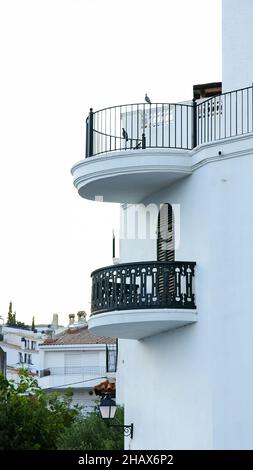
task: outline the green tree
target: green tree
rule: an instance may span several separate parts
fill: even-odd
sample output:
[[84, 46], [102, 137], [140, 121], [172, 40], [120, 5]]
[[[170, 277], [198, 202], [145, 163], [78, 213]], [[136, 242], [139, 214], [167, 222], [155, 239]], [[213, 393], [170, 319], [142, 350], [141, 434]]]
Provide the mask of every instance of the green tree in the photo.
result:
[[48, 394], [39, 387], [36, 379], [31, 376], [27, 370], [19, 370], [20, 379], [19, 384], [15, 385], [13, 381], [9, 381], [0, 373], [0, 450], [47, 450], [56, 449], [56, 443], [60, 436], [77, 418], [79, 410], [78, 407], [71, 407], [71, 397], [69, 392], [64, 398], [59, 398], [57, 393]]
[[[124, 449], [124, 436], [123, 429], [117, 427], [109, 426], [102, 419], [98, 411], [93, 412], [85, 418], [80, 419], [76, 422], [63, 434], [59, 437], [58, 444], [58, 450], [120, 450]], [[124, 421], [124, 415], [123, 408], [118, 408], [112, 424], [118, 424], [123, 425]]]
[[32, 320], [32, 331], [34, 331], [35, 327], [35, 319], [33, 315]]
[[12, 309], [13, 307], [12, 301], [10, 301], [9, 306], [9, 308], [7, 318], [7, 323], [6, 321], [7, 326], [15, 326], [16, 324], [16, 312], [13, 313]]
[[9, 326], [14, 326], [18, 328], [30, 328], [23, 322], [17, 321], [16, 318], [16, 311], [14, 312], [12, 311], [13, 307], [12, 301], [11, 300], [9, 304], [9, 308], [8, 312], [6, 325]]

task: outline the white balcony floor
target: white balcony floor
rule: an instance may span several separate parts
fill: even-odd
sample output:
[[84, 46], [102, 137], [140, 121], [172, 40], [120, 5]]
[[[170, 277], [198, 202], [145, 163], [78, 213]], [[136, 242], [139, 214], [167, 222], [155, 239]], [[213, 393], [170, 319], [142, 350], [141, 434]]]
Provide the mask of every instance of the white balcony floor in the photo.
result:
[[185, 326], [197, 322], [197, 311], [193, 309], [136, 309], [134, 310], [114, 311], [93, 315], [88, 322], [89, 329], [95, 334], [102, 336], [116, 337], [124, 339], [133, 339], [138, 340], [164, 332], [173, 329]]

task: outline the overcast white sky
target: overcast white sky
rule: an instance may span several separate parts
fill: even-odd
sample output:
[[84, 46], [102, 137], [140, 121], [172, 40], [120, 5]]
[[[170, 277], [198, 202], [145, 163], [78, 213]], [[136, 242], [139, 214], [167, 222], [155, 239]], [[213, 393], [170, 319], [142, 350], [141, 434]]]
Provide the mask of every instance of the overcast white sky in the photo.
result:
[[34, 314], [37, 322], [51, 323], [52, 313], [59, 313], [61, 322], [66, 324], [68, 313], [90, 309], [90, 274], [93, 269], [111, 264], [111, 243], [112, 229], [117, 226], [118, 205], [90, 202], [80, 198], [73, 186], [70, 169], [73, 164], [84, 157], [85, 141], [85, 119], [90, 107], [97, 109], [115, 104], [141, 102], [146, 91], [155, 102], [181, 101], [192, 98], [192, 84], [221, 80], [221, 0], [0, 0], [0, 94], [0, 145], [1, 153], [0, 166], [1, 225], [0, 240], [0, 314], [6, 318], [8, 303], [12, 300], [19, 320], [29, 322]]

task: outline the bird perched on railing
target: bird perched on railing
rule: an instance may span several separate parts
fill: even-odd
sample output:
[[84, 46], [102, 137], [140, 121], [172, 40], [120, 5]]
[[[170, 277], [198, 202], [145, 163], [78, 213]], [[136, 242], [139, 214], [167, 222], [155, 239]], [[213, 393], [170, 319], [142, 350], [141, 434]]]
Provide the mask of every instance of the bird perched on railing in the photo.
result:
[[152, 104], [150, 99], [147, 94], [146, 92], [145, 97], [145, 101], [149, 104], [151, 105]]
[[128, 134], [124, 128], [122, 128], [122, 134], [123, 138], [126, 140], [127, 143], [128, 139]]

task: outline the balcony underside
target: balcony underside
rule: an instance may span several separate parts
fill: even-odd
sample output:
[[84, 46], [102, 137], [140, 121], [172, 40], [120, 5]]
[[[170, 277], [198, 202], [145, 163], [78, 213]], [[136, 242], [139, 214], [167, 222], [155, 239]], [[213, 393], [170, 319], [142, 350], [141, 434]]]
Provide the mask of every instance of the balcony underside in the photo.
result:
[[195, 309], [145, 309], [141, 310], [136, 310], [114, 311], [98, 314], [91, 317], [88, 322], [90, 330], [95, 334], [101, 336], [109, 336], [125, 339], [133, 339], [138, 340], [177, 328], [182, 327], [197, 322], [197, 314]]
[[72, 168], [72, 172], [74, 179], [74, 184], [81, 196], [87, 199], [94, 200], [101, 200], [101, 196], [105, 202], [138, 203], [145, 199], [149, 194], [157, 191], [163, 187], [166, 187], [174, 182], [191, 174], [190, 158], [189, 151], [185, 150], [171, 149], [143, 149], [133, 150], [129, 149], [125, 151], [107, 153], [103, 155], [88, 158], [78, 163]]

